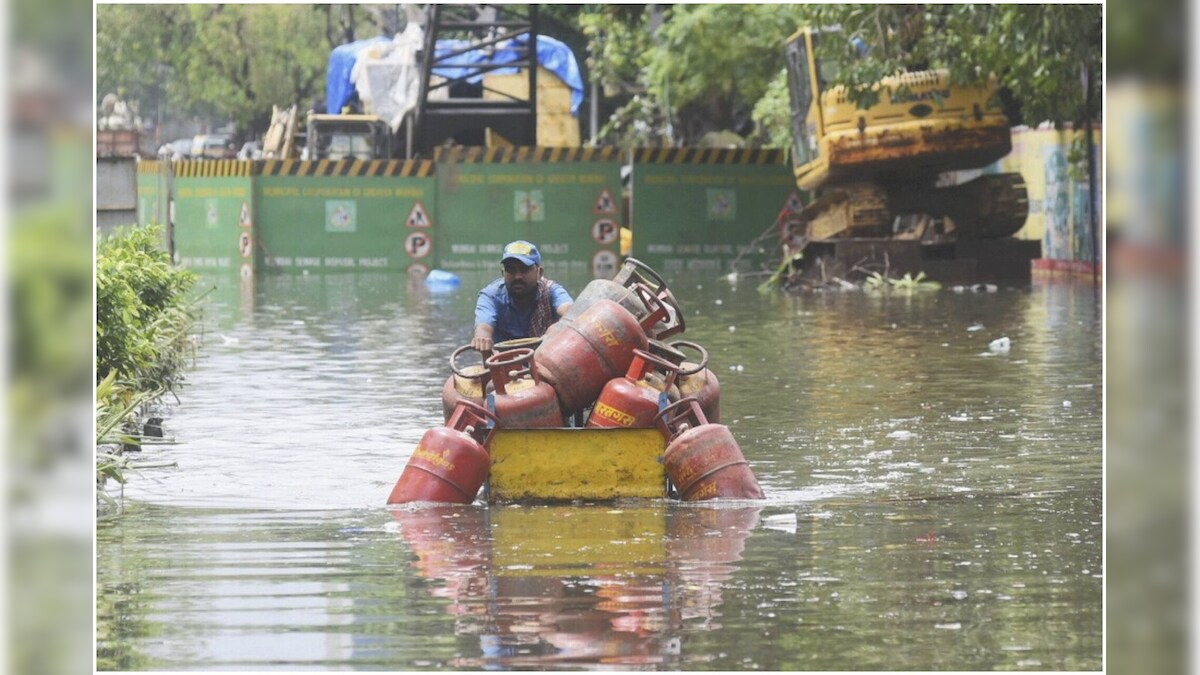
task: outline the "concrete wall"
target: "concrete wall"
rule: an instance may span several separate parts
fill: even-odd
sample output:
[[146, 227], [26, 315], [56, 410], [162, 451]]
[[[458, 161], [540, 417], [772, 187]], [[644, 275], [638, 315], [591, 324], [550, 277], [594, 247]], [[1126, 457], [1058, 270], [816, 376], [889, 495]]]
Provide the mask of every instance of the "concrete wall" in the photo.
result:
[[96, 224], [100, 234], [106, 234], [121, 225], [138, 223], [138, 198], [137, 161], [131, 157], [96, 158]]

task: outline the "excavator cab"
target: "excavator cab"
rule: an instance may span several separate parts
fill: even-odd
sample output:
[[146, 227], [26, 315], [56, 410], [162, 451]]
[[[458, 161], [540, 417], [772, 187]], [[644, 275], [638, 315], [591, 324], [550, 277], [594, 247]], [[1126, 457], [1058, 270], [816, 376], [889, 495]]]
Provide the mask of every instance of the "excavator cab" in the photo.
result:
[[788, 77], [789, 94], [792, 102], [791, 128], [793, 136], [793, 158], [798, 166], [817, 160], [820, 156], [820, 147], [818, 141], [824, 134], [824, 127], [819, 103], [828, 83], [836, 76], [837, 70], [833, 62], [817, 59], [815, 50], [823, 34], [840, 35], [840, 31], [836, 27], [820, 30], [806, 28], [793, 35], [786, 44], [785, 54]]

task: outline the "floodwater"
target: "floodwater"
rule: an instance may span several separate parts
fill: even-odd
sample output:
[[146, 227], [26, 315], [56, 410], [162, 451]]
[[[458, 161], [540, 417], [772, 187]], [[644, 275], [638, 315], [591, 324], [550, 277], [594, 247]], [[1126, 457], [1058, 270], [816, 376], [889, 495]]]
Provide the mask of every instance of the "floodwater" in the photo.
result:
[[[253, 283], [213, 277], [195, 370], [165, 413], [164, 428], [177, 444], [147, 447], [124, 490], [124, 512], [97, 524], [97, 667], [102, 670], [563, 670], [1099, 670], [1102, 666], [1102, 346], [1100, 309], [1090, 286], [1054, 285], [976, 293], [759, 295], [752, 283], [697, 276], [670, 280], [688, 316], [686, 338], [707, 346], [722, 384], [721, 410], [766, 493], [766, 501], [700, 505], [661, 501], [595, 505], [387, 508], [384, 501], [425, 429], [441, 423], [440, 394], [450, 352], [468, 340], [476, 287], [490, 279], [467, 276], [457, 293], [431, 293], [401, 274], [264, 276]], [[993, 353], [987, 345], [1002, 336], [1012, 341], [1008, 353]], [[587, 279], [555, 274], [577, 293]]]

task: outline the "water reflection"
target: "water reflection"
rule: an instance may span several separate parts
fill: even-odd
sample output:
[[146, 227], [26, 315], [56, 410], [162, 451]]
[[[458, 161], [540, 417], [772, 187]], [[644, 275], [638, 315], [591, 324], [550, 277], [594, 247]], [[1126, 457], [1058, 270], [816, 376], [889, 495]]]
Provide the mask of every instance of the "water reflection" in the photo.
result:
[[621, 506], [617, 507], [536, 506], [516, 507], [441, 506], [391, 511], [399, 533], [416, 556], [416, 570], [430, 582], [429, 595], [448, 600], [445, 611], [454, 616], [457, 634], [478, 636], [480, 655], [456, 658], [450, 664], [456, 668], [487, 669], [567, 667], [581, 664], [627, 666], [671, 666], [679, 661], [682, 632], [718, 630], [724, 587], [734, 573], [763, 507], [706, 507], [687, 505]]

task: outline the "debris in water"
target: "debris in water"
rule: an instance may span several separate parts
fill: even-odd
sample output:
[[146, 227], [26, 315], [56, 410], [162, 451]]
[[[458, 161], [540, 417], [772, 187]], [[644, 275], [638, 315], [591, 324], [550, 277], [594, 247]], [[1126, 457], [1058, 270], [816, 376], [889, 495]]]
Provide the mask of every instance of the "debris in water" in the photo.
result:
[[723, 305], [723, 300], [721, 299], [716, 299], [715, 302], [716, 305]]
[[900, 440], [906, 440], [911, 438], [915, 436], [913, 432], [905, 430], [897, 430], [887, 434], [887, 438], [890, 438]]
[[970, 326], [966, 329], [969, 332], [974, 332], [979, 331], [984, 329], [984, 325], [982, 323], [978, 323]]
[[1063, 408], [1068, 408], [1072, 407], [1072, 402], [1068, 400], [1064, 400], [1062, 404]]
[[729, 332], [735, 332], [737, 327], [732, 325], [728, 327]]
[[761, 521], [763, 526], [768, 529], [782, 531], [794, 534], [797, 529], [797, 517], [795, 513], [787, 513], [785, 514], [777, 514], [764, 517]]
[[1009, 353], [1011, 346], [1011, 340], [1007, 336], [996, 339], [990, 342], [988, 346], [989, 350], [994, 353]]

